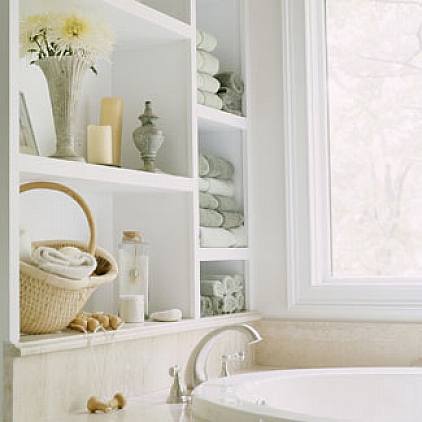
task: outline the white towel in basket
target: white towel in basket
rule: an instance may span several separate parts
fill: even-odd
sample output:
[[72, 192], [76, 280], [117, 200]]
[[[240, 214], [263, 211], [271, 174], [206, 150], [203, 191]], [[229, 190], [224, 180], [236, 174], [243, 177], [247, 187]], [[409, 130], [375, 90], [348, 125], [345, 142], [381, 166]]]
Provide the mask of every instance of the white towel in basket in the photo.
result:
[[42, 246], [35, 248], [32, 254], [32, 262], [42, 270], [47, 272], [56, 274], [67, 278], [76, 279], [82, 279], [92, 274], [97, 265], [96, 259], [93, 255], [74, 247], [65, 247], [58, 249], [50, 247]]

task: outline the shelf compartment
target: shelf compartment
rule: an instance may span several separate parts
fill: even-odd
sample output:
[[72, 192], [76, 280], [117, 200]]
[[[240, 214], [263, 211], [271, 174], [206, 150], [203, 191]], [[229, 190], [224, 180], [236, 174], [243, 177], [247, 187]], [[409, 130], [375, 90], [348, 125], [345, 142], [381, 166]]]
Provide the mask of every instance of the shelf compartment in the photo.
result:
[[197, 106], [198, 130], [206, 132], [218, 132], [223, 130], [228, 131], [234, 130], [239, 131], [237, 130], [246, 131], [248, 125], [246, 117], [240, 116], [198, 104]]
[[67, 183], [71, 183], [73, 187], [79, 187], [84, 189], [89, 192], [117, 193], [145, 191], [152, 191], [156, 190], [166, 192], [192, 192], [196, 185], [194, 179], [166, 174], [158, 174], [129, 169], [119, 168], [62, 160], [46, 157], [42, 157], [20, 154], [19, 164], [20, 168], [20, 183], [25, 182], [46, 179]]
[[204, 262], [209, 261], [236, 261], [249, 260], [250, 255], [249, 248], [199, 248], [199, 260]]
[[[116, 49], [121, 50], [139, 50], [146, 46], [150, 47], [156, 45], [182, 39], [189, 39], [192, 35], [192, 30], [191, 26], [179, 20], [165, 14], [155, 9], [133, 0], [89, 0], [87, 1], [76, 1], [72, 2], [72, 10], [79, 10], [90, 14], [96, 18], [102, 19], [108, 21], [114, 28], [117, 36], [116, 45]], [[60, 0], [53, 3], [39, 0], [23, 0], [21, 10], [25, 10], [25, 16], [29, 14], [53, 11], [69, 10], [69, 1]]]

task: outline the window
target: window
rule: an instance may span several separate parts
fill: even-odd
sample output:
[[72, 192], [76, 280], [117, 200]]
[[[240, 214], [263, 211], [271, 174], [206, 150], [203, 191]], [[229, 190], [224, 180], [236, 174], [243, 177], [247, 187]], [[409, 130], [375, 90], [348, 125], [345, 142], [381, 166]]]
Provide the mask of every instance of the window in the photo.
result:
[[422, 2], [401, 0], [283, 0], [286, 146], [289, 266], [288, 313], [294, 315], [343, 318], [411, 320], [421, 319], [422, 312], [422, 94]]

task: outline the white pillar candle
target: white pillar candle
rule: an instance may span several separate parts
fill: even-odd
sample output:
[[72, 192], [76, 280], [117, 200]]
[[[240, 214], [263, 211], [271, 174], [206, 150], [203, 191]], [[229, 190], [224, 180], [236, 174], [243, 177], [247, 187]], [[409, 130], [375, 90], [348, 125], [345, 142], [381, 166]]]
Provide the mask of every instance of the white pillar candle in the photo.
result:
[[100, 125], [110, 125], [112, 128], [112, 145], [113, 161], [113, 165], [119, 166], [121, 165], [122, 123], [122, 110], [123, 108], [122, 99], [118, 97], [106, 97], [101, 99], [100, 116]]
[[112, 130], [111, 126], [103, 126], [89, 125], [87, 128], [87, 161], [91, 163], [100, 164], [105, 164], [109, 165], [113, 164], [112, 147]]

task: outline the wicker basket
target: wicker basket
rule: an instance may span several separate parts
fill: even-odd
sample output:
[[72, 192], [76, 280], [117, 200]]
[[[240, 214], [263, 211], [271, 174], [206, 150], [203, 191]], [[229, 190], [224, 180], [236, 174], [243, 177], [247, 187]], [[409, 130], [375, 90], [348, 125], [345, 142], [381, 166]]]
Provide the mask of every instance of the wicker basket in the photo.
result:
[[113, 256], [101, 248], [96, 246], [96, 229], [94, 220], [91, 212], [84, 200], [75, 192], [66, 186], [52, 182], [35, 182], [21, 185], [20, 193], [35, 189], [48, 189], [63, 192], [75, 200], [82, 209], [87, 219], [90, 231], [90, 239], [88, 245], [78, 241], [64, 240], [58, 240], [34, 242], [33, 246], [46, 246], [57, 248], [68, 246], [73, 246], [90, 253], [96, 257], [97, 263], [97, 268], [91, 276], [78, 280], [74, 280], [46, 272], [33, 265], [20, 261], [20, 329], [22, 333], [40, 334], [54, 332], [66, 328], [71, 321], [82, 309], [88, 299], [98, 286], [113, 281], [117, 275], [117, 264]]

